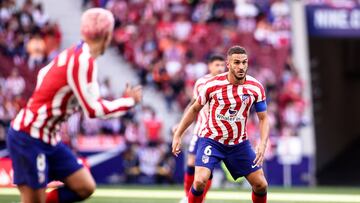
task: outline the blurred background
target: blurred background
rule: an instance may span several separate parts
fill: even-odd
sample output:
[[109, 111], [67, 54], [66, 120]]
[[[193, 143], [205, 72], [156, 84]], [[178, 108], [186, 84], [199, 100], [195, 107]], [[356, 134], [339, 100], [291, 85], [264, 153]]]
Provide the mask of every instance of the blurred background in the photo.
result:
[[[12, 174], [5, 141], [9, 122], [26, 102], [35, 86], [37, 72], [62, 50], [80, 41], [80, 16], [83, 11], [91, 7], [104, 7], [114, 14], [116, 21], [111, 48], [98, 59], [100, 90], [103, 97], [109, 99], [120, 97], [126, 83], [144, 85], [143, 103], [121, 118], [105, 120], [87, 118], [80, 112], [71, 116], [61, 129], [63, 140], [85, 161], [99, 185], [182, 185], [187, 145], [191, 136], [191, 128], [185, 137], [183, 152], [178, 159], [171, 155], [171, 129], [180, 119], [184, 109], [192, 97], [192, 89], [196, 80], [207, 73], [206, 60], [214, 53], [226, 54], [227, 49], [234, 45], [244, 46], [248, 51], [250, 67], [248, 73], [258, 79], [266, 89], [269, 115], [271, 124], [270, 139], [264, 168], [269, 184], [281, 188], [327, 186], [360, 186], [360, 106], [360, 0], [85, 0], [81, 1], [67, 0], [0, 0], [0, 187], [11, 186]], [[249, 188], [245, 181], [231, 182], [220, 167], [214, 173], [213, 188]], [[247, 130], [254, 147], [260, 135], [256, 115], [254, 113], [247, 123]]]

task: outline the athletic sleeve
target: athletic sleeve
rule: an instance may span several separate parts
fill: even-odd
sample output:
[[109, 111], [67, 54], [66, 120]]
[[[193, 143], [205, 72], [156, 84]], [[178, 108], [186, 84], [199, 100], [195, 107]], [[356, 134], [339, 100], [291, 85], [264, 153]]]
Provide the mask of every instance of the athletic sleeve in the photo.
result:
[[133, 98], [129, 98], [123, 97], [112, 101], [104, 100], [100, 96], [99, 86], [97, 80], [97, 67], [96, 63], [92, 57], [88, 54], [80, 54], [80, 55], [77, 61], [75, 56], [74, 65], [69, 65], [68, 70], [68, 82], [80, 104], [81, 107], [87, 116], [91, 118], [96, 118], [94, 117], [103, 118], [116, 117], [120, 116], [124, 114], [131, 108], [136, 104]]
[[204, 87], [205, 83], [205, 81], [201, 78], [197, 80], [194, 86], [193, 91], [193, 98], [195, 101], [198, 97], [202, 88]]
[[259, 90], [256, 92], [258, 92], [257, 96], [256, 101], [257, 102], [265, 101], [266, 99], [265, 91], [263, 86], [259, 81], [257, 86]]
[[262, 84], [259, 82], [258, 81], [256, 85], [256, 89], [255, 87], [257, 93], [256, 96], [256, 100], [254, 105], [256, 112], [262, 112], [267, 110], [267, 106], [266, 99], [265, 91]]
[[211, 89], [210, 85], [208, 84], [210, 83], [205, 83], [201, 89], [197, 98], [197, 102], [202, 105], [205, 105], [208, 101], [210, 97], [209, 97]]

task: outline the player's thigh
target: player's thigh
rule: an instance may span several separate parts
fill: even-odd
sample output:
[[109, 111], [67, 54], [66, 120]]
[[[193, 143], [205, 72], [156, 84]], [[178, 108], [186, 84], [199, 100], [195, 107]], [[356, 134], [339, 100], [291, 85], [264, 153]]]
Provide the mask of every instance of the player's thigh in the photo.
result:
[[230, 153], [228, 153], [224, 161], [224, 162], [230, 173], [234, 179], [235, 180], [239, 178], [240, 177], [246, 176], [251, 173], [260, 169], [261, 167], [256, 166], [253, 162], [256, 156], [256, 155], [251, 146], [248, 140], [233, 147]]
[[200, 138], [198, 142], [199, 142], [198, 150], [197, 150], [195, 162], [195, 168], [198, 167], [203, 167], [208, 168], [210, 172], [218, 165], [221, 160], [225, 158], [225, 153], [226, 153], [221, 144], [213, 140], [206, 138]]
[[71, 189], [79, 193], [91, 193], [95, 190], [96, 186], [96, 184], [88, 169], [87, 169], [83, 167], [64, 179], [64, 183]]
[[95, 189], [95, 182], [87, 168], [84, 168], [80, 161], [73, 153], [68, 147], [61, 143], [58, 147], [56, 151], [51, 156], [49, 160], [51, 164], [50, 174], [52, 179], [61, 180], [71, 189], [75, 191], [83, 197], [87, 197], [89, 193], [92, 193]]
[[268, 184], [264, 175], [263, 169], [261, 168], [251, 173], [246, 176], [245, 176], [248, 181], [252, 187], [256, 190], [263, 190], [267, 188]]
[[198, 182], [197, 181], [204, 183], [209, 179], [211, 174], [211, 170], [209, 168], [200, 166], [197, 166], [195, 167], [194, 182]]
[[14, 174], [14, 183], [17, 185], [26, 185], [35, 190], [42, 188], [45, 188], [49, 180], [48, 175], [48, 158], [47, 154], [52, 150], [52, 147], [44, 143], [37, 139], [32, 138], [30, 135], [20, 132], [14, 130], [10, 128], [8, 133], [7, 140], [7, 145], [12, 163]]
[[21, 202], [24, 203], [45, 203], [46, 196], [45, 189], [46, 188], [36, 189], [32, 189], [31, 187], [24, 185], [18, 185], [18, 188], [20, 192], [21, 196]]

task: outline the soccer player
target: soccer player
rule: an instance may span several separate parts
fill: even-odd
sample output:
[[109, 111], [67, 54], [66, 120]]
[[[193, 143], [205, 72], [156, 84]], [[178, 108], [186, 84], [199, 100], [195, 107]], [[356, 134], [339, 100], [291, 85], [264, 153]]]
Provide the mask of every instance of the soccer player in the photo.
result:
[[[203, 200], [203, 193], [208, 180], [215, 165], [222, 160], [229, 170], [234, 179], [244, 176], [252, 186], [252, 199], [254, 203], [265, 203], [267, 198], [267, 182], [261, 167], [264, 160], [264, 154], [268, 140], [269, 130], [269, 124], [266, 109], [266, 99], [263, 86], [253, 77], [247, 75], [248, 65], [248, 58], [245, 48], [238, 46], [232, 46], [227, 53], [227, 66], [229, 71], [225, 73], [217, 75], [206, 82], [197, 99], [185, 113], [173, 137], [172, 148], [172, 152], [176, 157], [181, 151], [181, 138], [183, 133], [195, 119], [205, 104], [209, 103], [209, 111], [205, 128], [201, 131], [195, 163], [195, 170], [194, 181], [189, 193], [188, 199], [189, 203], [201, 203]], [[254, 105], [259, 120], [260, 134], [260, 141], [254, 152], [248, 140], [248, 135], [246, 129], [246, 124], [250, 111], [251, 105]]]
[[[58, 130], [61, 122], [67, 119], [80, 106], [87, 116], [92, 118], [99, 117], [104, 118], [117, 117], [123, 114], [141, 100], [141, 86], [132, 87], [127, 86], [123, 97], [112, 101], [103, 100], [99, 94], [99, 87], [97, 81], [97, 65], [95, 59], [104, 53], [111, 40], [114, 23], [113, 15], [107, 9], [93, 8], [84, 12], [81, 19], [81, 33], [82, 41], [77, 45], [65, 50], [61, 53], [38, 73], [36, 89], [25, 107], [20, 111], [12, 122], [7, 137], [7, 144], [12, 162], [14, 173], [14, 181], [21, 193], [21, 203], [46, 202], [72, 202], [84, 200], [90, 196], [95, 190], [95, 182], [88, 170], [84, 168], [67, 146], [61, 142]], [[46, 185], [51, 180], [61, 180], [65, 185], [45, 194]]]
[[[188, 194], [193, 183], [194, 178], [195, 166], [195, 157], [198, 146], [198, 137], [203, 127], [205, 126], [208, 112], [208, 105], [202, 109], [199, 113], [197, 117], [195, 126], [193, 131], [193, 135], [189, 145], [188, 151], [187, 162], [187, 166], [184, 177], [184, 188], [186, 196], [181, 202], [187, 202]], [[225, 60], [223, 56], [219, 55], [212, 55], [208, 61], [208, 66], [209, 74], [206, 75], [198, 79], [195, 84], [193, 91], [193, 97], [191, 101], [188, 105], [186, 109], [188, 109], [196, 100], [202, 88], [208, 79], [212, 77], [225, 71]], [[211, 185], [211, 176], [207, 183], [207, 185], [203, 193], [204, 199], [207, 191]]]

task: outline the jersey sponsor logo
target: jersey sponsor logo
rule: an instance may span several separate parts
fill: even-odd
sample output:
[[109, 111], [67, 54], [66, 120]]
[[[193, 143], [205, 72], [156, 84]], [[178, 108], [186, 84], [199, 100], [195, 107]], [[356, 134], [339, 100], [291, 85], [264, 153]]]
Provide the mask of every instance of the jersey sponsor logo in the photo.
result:
[[243, 120], [246, 120], [242, 117], [238, 117], [238, 110], [229, 109], [225, 115], [221, 114], [220, 113], [216, 115], [216, 117], [219, 121], [220, 120], [231, 122], [239, 122]]
[[255, 164], [250, 166], [252, 167], [251, 168], [259, 167]]

